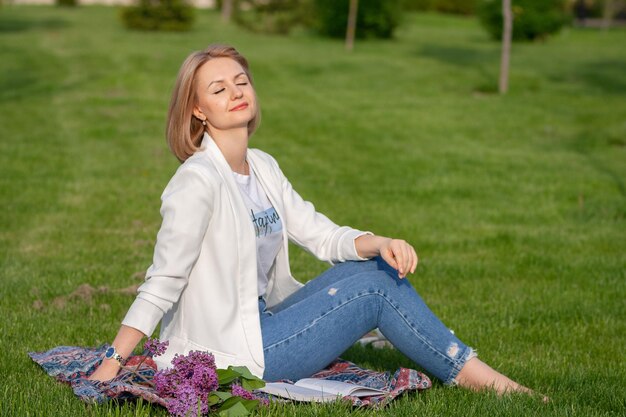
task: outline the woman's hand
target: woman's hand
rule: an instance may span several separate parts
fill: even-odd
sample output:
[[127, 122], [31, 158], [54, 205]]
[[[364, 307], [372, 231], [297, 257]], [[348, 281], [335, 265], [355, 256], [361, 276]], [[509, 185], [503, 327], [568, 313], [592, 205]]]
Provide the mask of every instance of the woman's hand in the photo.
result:
[[387, 237], [368, 235], [362, 235], [356, 239], [355, 244], [358, 254], [363, 257], [371, 257], [379, 255], [391, 266], [398, 271], [399, 278], [405, 278], [408, 273], [413, 273], [417, 267], [418, 261], [418, 257], [415, 250], [410, 244], [403, 240], [399, 239], [392, 239]]
[[387, 238], [387, 240], [380, 246], [380, 256], [391, 266], [398, 271], [399, 278], [405, 278], [408, 273], [414, 273], [418, 263], [418, 257], [413, 247], [404, 240]]
[[121, 368], [119, 363], [114, 359], [104, 359], [100, 365], [95, 371], [88, 379], [98, 381], [107, 381], [115, 377], [118, 373]]
[[[112, 344], [116, 350], [123, 358], [128, 358], [131, 354], [133, 350], [145, 335], [140, 331], [134, 328], [124, 325], [122, 325], [117, 335]], [[100, 365], [89, 378], [89, 380], [103, 381], [107, 381], [115, 377], [118, 373], [121, 367], [120, 363], [115, 359], [108, 359], [104, 358]]]

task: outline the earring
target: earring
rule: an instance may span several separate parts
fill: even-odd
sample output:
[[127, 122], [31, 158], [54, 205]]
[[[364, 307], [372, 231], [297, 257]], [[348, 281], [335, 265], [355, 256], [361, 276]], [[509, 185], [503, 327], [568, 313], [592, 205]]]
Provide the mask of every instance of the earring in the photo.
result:
[[206, 126], [207, 125], [206, 120], [203, 120], [202, 123], [203, 126]]

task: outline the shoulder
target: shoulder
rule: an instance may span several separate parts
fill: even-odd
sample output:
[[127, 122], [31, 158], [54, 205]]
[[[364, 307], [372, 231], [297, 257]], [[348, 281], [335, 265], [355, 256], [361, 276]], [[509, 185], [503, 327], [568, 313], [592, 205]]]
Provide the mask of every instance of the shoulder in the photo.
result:
[[191, 156], [178, 168], [177, 173], [181, 173], [192, 172], [202, 176], [209, 181], [217, 181], [220, 177], [219, 172], [213, 160], [204, 152], [197, 152]]
[[263, 151], [251, 147], [248, 151], [248, 156], [255, 166], [257, 168], [262, 172], [266, 174], [271, 175], [278, 179], [282, 178], [284, 175], [276, 159], [271, 155]]
[[278, 168], [278, 163], [275, 158], [271, 155], [259, 149], [253, 148], [249, 148], [248, 151], [249, 155], [254, 159], [256, 163], [260, 163], [268, 165], [273, 167]]
[[194, 187], [213, 189], [221, 184], [221, 178], [217, 169], [213, 161], [201, 152], [197, 152], [191, 156], [180, 165], [172, 177], [166, 189], [176, 188], [185, 187], [183, 188]]

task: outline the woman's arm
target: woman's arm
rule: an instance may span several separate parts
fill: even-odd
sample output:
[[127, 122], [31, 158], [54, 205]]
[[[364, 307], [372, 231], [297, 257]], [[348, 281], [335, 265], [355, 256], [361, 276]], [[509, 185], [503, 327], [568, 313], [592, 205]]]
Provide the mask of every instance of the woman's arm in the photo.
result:
[[[147, 272], [144, 284], [139, 287], [137, 297], [131, 306], [112, 345], [123, 358], [127, 358], [144, 336], [151, 335], [164, 314], [177, 302], [187, 283], [188, 276], [200, 253], [203, 237], [211, 217], [213, 197], [212, 188], [205, 174], [198, 169], [187, 166], [186, 169], [180, 169], [170, 181], [162, 196], [161, 214], [163, 221], [157, 237], [152, 265]], [[120, 368], [119, 362], [114, 359], [104, 359], [101, 365], [89, 379], [96, 380], [108, 380], [116, 376]]]
[[[129, 326], [122, 325], [112, 344], [120, 355], [124, 358], [128, 358], [136, 346], [145, 335], [140, 331]], [[100, 366], [96, 370], [89, 378], [91, 380], [95, 380], [102, 381], [109, 380], [115, 377], [119, 371], [121, 366], [117, 360], [113, 359], [104, 359]]]
[[375, 235], [346, 227], [340, 227], [322, 214], [316, 211], [313, 205], [298, 194], [279, 167], [277, 163], [272, 157], [272, 161], [276, 168], [283, 188], [283, 201], [285, 206], [286, 224], [290, 239], [301, 246], [306, 248], [321, 260], [327, 260], [334, 262], [354, 259], [355, 255], [361, 258], [369, 258], [380, 255], [388, 264], [398, 271], [400, 278], [404, 278], [407, 274], [415, 271], [418, 261], [417, 255], [413, 247], [403, 240], [389, 238]]
[[404, 278], [407, 274], [415, 271], [418, 261], [418, 257], [413, 247], [404, 240], [396, 239], [392, 239], [387, 237], [371, 235], [361, 235], [355, 241], [355, 245], [358, 255], [365, 258], [371, 258], [379, 255], [391, 266], [397, 270], [400, 278]]
[[209, 179], [210, 173], [195, 164], [182, 165], [170, 181], [162, 195], [161, 215], [163, 219], [157, 237], [152, 264], [147, 271], [145, 281], [138, 289], [138, 295], [122, 322], [126, 326], [134, 328], [149, 336], [153, 333], [158, 323], [179, 299], [186, 286], [190, 274], [200, 254], [203, 240], [212, 216], [214, 199], [213, 184]]

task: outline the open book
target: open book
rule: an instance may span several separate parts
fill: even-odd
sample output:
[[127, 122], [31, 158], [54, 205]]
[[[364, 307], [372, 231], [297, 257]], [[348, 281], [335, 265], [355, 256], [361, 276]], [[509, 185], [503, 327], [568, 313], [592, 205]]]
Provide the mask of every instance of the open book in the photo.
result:
[[306, 378], [300, 380], [293, 384], [279, 382], [269, 383], [259, 390], [273, 395], [298, 401], [321, 402], [333, 401], [341, 397], [350, 396], [364, 397], [368, 396], [383, 395], [389, 393], [386, 391], [345, 382], [312, 378]]

